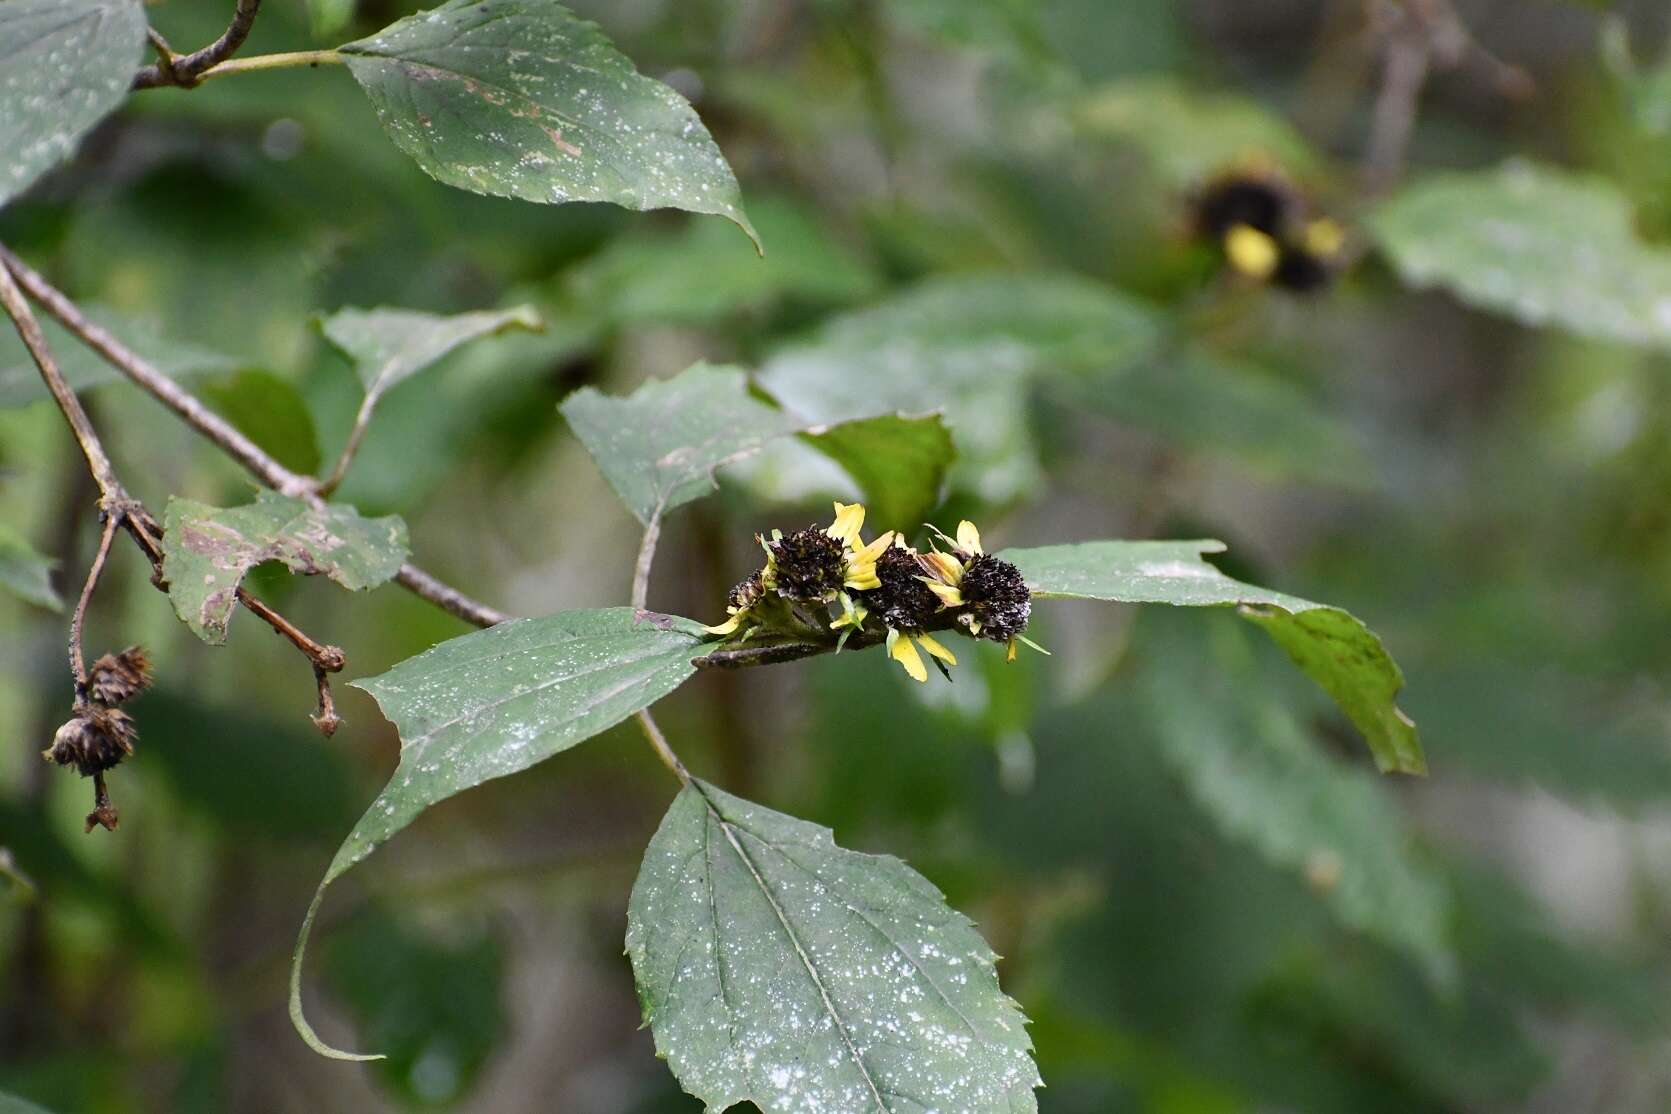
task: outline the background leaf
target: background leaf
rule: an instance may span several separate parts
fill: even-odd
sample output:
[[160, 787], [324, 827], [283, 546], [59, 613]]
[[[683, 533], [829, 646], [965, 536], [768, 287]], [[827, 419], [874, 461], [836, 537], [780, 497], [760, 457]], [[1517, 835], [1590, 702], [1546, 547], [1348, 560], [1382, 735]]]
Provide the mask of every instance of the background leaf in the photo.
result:
[[[236, 371], [246, 362], [195, 343], [166, 338], [153, 322], [96, 306], [84, 310], [89, 320], [115, 335], [121, 342], [172, 379]], [[78, 393], [125, 378], [99, 355], [43, 313], [38, 317], [52, 352], [67, 383]], [[9, 327], [0, 333], [0, 409], [20, 407], [49, 397], [40, 373], [15, 331]]]
[[627, 946], [657, 1048], [686, 1089], [717, 1111], [750, 1099], [767, 1114], [806, 1110], [874, 1110], [895, 1114], [921, 1110], [1034, 1111], [1037, 1078], [1023, 1016], [998, 985], [991, 948], [932, 884], [895, 858], [857, 854], [835, 846], [831, 832], [693, 782], [679, 794], [652, 840], [630, 899]]
[[879, 305], [834, 319], [807, 341], [778, 351], [759, 372], [762, 384], [788, 408], [813, 420], [830, 423], [891, 413], [920, 411], [926, 399], [945, 405], [947, 421], [956, 432], [960, 457], [953, 480], [988, 501], [1006, 501], [1029, 489], [1039, 478], [1037, 454], [1027, 422], [1027, 394], [1033, 376], [1051, 372], [1066, 374], [1121, 366], [1149, 351], [1158, 340], [1162, 322], [1150, 307], [1098, 284], [1064, 275], [954, 277], [924, 284]]
[[0, 42], [6, 45], [0, 56], [0, 150], [7, 153], [0, 165], [0, 206], [13, 199], [71, 153], [82, 136], [125, 99], [145, 42], [146, 21], [141, 0], [8, 0], [0, 6]]
[[639, 74], [592, 23], [579, 19], [553, 0], [450, 0], [430, 12], [400, 20], [373, 36], [339, 47], [391, 139], [428, 173], [447, 184], [477, 192], [541, 202], [608, 201], [637, 211], [669, 207], [725, 216], [753, 237], [732, 171], [691, 106], [670, 87]]
[[1445, 877], [1414, 854], [1398, 810], [1371, 775], [1338, 762], [1309, 739], [1282, 698], [1282, 687], [1259, 676], [1244, 638], [1235, 628], [1216, 628], [1217, 640], [1174, 629], [1168, 638], [1144, 640], [1143, 683], [1162, 752], [1203, 809], [1232, 838], [1250, 844], [1275, 865], [1304, 875], [1313, 890], [1347, 925], [1408, 954], [1438, 986], [1451, 986], [1456, 978], [1456, 961], [1447, 938], [1451, 904]]
[[483, 782], [516, 773], [592, 737], [671, 692], [693, 674], [704, 636], [699, 625], [681, 618], [623, 608], [563, 612], [546, 618], [515, 620], [444, 642], [376, 677], [354, 683], [373, 697], [401, 734], [401, 758], [394, 775], [339, 848], [317, 890], [299, 937], [292, 968], [291, 1017], [306, 1041], [323, 1054], [342, 1057], [316, 1036], [300, 1011], [300, 973], [307, 936], [327, 886], [432, 805]]
[[1418, 287], [1440, 286], [1477, 308], [1500, 312], [1529, 325], [1554, 324], [1588, 336], [1671, 350], [1671, 250], [1646, 244], [1636, 236], [1630, 202], [1603, 180], [1516, 160], [1489, 171], [1435, 175], [1412, 184], [1373, 211], [1368, 225], [1404, 280]]
[[254, 504], [225, 509], [171, 496], [165, 516], [164, 567], [176, 613], [204, 642], [223, 643], [240, 583], [250, 568], [267, 561], [277, 561], [303, 575], [323, 574], [350, 590], [363, 590], [384, 583], [396, 573], [408, 555], [406, 525], [397, 517], [363, 519], [353, 508], [341, 505], [314, 507], [301, 500], [261, 490]]
[[302, 395], [292, 383], [270, 372], [249, 368], [230, 377], [212, 380], [199, 386], [197, 391], [212, 408], [288, 469], [302, 475], [311, 475], [318, 471], [321, 461], [318, 439], [311, 414]]
[[390, 389], [473, 340], [517, 329], [537, 331], [542, 328], [538, 313], [529, 305], [502, 311], [480, 311], [444, 316], [403, 309], [379, 308], [368, 310], [349, 308], [339, 310], [320, 322], [324, 335], [353, 362], [370, 407]]
[[1373, 632], [1345, 611], [1238, 582], [1201, 559], [1202, 554], [1224, 552], [1224, 543], [1213, 541], [1103, 541], [1025, 549], [1007, 549], [998, 555], [1018, 566], [1035, 596], [1191, 606], [1238, 606], [1245, 617], [1261, 626], [1331, 696], [1363, 734], [1381, 770], [1424, 774], [1427, 768], [1414, 725], [1398, 708], [1394, 699], [1403, 685], [1402, 673]]
[[4, 524], [0, 522], [0, 586], [29, 602], [54, 611], [63, 611], [63, 600], [53, 587], [51, 574], [56, 562], [40, 555], [25, 538]]
[[801, 435], [806, 442], [842, 466], [863, 492], [873, 530], [900, 529], [911, 534], [940, 500], [940, 493], [956, 451], [951, 433], [939, 414], [918, 417], [886, 415], [811, 429]]
[[1075, 114], [1083, 134], [1128, 143], [1142, 151], [1164, 182], [1176, 189], [1195, 185], [1217, 172], [1255, 157], [1274, 161], [1289, 173], [1303, 175], [1317, 170], [1317, 158], [1293, 126], [1256, 100], [1233, 94], [1196, 90], [1168, 76], [1129, 77], [1086, 93]]

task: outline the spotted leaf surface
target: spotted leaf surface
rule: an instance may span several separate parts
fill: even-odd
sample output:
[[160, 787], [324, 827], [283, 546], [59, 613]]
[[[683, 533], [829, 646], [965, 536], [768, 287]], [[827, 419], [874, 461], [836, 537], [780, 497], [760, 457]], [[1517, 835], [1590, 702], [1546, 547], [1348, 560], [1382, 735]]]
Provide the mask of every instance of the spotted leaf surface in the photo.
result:
[[1384, 771], [1424, 774], [1427, 767], [1415, 726], [1395, 704], [1403, 682], [1403, 674], [1376, 635], [1359, 620], [1345, 611], [1233, 580], [1202, 559], [1202, 554], [1224, 552], [1223, 542], [1205, 541], [1098, 541], [1046, 547], [1006, 550], [998, 555], [1018, 566], [1035, 597], [1088, 599], [1132, 603], [1162, 603], [1183, 606], [1238, 606], [1242, 615], [1263, 628], [1285, 650], [1293, 661], [1329, 694], [1363, 734], [1379, 767]]
[[612, 726], [675, 689], [694, 672], [704, 636], [699, 625], [685, 619], [622, 608], [566, 612], [543, 618], [515, 620], [444, 642], [377, 677], [357, 682], [399, 728], [402, 755], [394, 775], [338, 850], [309, 909], [296, 950], [292, 972], [291, 1015], [299, 1031], [316, 1051], [340, 1058], [360, 1058], [329, 1047], [316, 1036], [300, 1011], [300, 971], [308, 933], [327, 886], [432, 805], [477, 784], [521, 771]]
[[435, 363], [469, 341], [513, 330], [540, 330], [541, 322], [532, 306], [520, 306], [506, 311], [480, 311], [451, 315], [438, 315], [389, 307], [372, 309], [344, 308], [324, 319], [320, 325], [327, 339], [353, 361], [367, 398], [374, 403], [384, 392]]
[[562, 404], [561, 412], [622, 499], [642, 522], [715, 490], [714, 469], [800, 427], [791, 416], [749, 393], [747, 376], [738, 368], [699, 364], [672, 378], [649, 382], [627, 397], [608, 397], [588, 387], [574, 393]]
[[741, 208], [736, 178], [690, 104], [669, 86], [639, 74], [591, 22], [581, 20], [553, 0], [452, 0], [435, 9], [402, 19], [377, 34], [340, 48], [390, 138], [428, 173], [444, 183], [476, 192], [539, 202], [603, 201], [638, 210], [675, 208], [727, 217], [755, 236]]
[[1589, 336], [1671, 350], [1671, 251], [1646, 244], [1636, 236], [1630, 202], [1607, 181], [1514, 161], [1491, 171], [1440, 175], [1416, 182], [1373, 212], [1369, 225], [1401, 276], [1415, 287], [1442, 287], [1472, 306], [1503, 313], [1529, 325], [1553, 325]]
[[55, 611], [62, 610], [63, 602], [53, 587], [50, 574], [55, 563], [36, 552], [23, 537], [0, 523], [0, 587], [29, 602]]
[[0, 206], [23, 192], [45, 172], [68, 157], [82, 136], [123, 101], [143, 55], [146, 21], [141, 0], [5, 0], [0, 3], [0, 153]]
[[684, 1087], [716, 1112], [750, 1100], [766, 1114], [920, 1114], [925, 1111], [1018, 1114], [1037, 1110], [1033, 1091], [1040, 1083], [1021, 1011], [999, 988], [992, 952], [968, 919], [950, 908], [934, 885], [896, 858], [855, 853], [836, 846], [828, 830], [755, 805], [697, 781], [681, 791], [653, 838], [631, 895], [627, 942], [645, 1015], [659, 1049]]
[[380, 585], [395, 575], [408, 555], [406, 524], [395, 516], [367, 520], [350, 507], [336, 505], [318, 506], [263, 490], [253, 505], [223, 509], [176, 497], [170, 499], [165, 518], [164, 573], [169, 582], [169, 594], [179, 617], [205, 642], [223, 643], [240, 584], [247, 571], [262, 562], [277, 561], [303, 576], [323, 574], [352, 591]]

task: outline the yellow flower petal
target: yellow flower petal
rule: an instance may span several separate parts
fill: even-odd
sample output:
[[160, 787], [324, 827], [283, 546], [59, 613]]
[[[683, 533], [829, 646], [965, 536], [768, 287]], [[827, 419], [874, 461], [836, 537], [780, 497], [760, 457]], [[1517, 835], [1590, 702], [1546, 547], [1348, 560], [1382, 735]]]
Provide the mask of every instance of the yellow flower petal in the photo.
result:
[[856, 545], [866, 514], [865, 507], [861, 504], [843, 504], [838, 501], [834, 503], [836, 518], [826, 530], [827, 535], [848, 545]]
[[1006, 662], [1015, 662], [1017, 655], [1017, 644], [1016, 640], [1012, 639], [1007, 642], [1006, 658]]
[[957, 587], [939, 582], [927, 577], [918, 578], [939, 598], [943, 608], [948, 608], [962, 606], [964, 601], [960, 591]]
[[896, 534], [892, 531], [888, 531], [874, 539], [871, 543], [855, 549], [852, 559], [854, 563], [865, 562], [873, 564], [886, 550], [893, 541]]
[[702, 628], [705, 632], [716, 635], [729, 635], [739, 628], [744, 618], [744, 612], [739, 612], [734, 614], [724, 623], [712, 626], [706, 626]]
[[920, 562], [933, 577], [947, 585], [955, 585], [959, 583], [964, 571], [962, 563], [948, 554], [935, 550], [928, 553], [919, 555]]
[[957, 665], [956, 659], [952, 652], [932, 637], [926, 634], [917, 634], [912, 636], [918, 645], [926, 652], [950, 665]]
[[959, 548], [966, 553], [979, 554], [983, 552], [980, 534], [975, 525], [969, 520], [962, 520], [957, 529], [957, 543]]
[[1306, 228], [1304, 234], [1305, 248], [1313, 254], [1324, 256], [1335, 256], [1345, 244], [1345, 230], [1336, 222], [1328, 218], [1320, 218], [1310, 223]]
[[898, 631], [890, 630], [887, 641], [888, 652], [890, 657], [899, 662], [909, 676], [920, 683], [926, 683], [927, 677], [926, 668], [911, 639], [906, 637], [901, 637]]
[[1236, 224], [1225, 234], [1223, 244], [1227, 259], [1235, 269], [1254, 278], [1267, 279], [1275, 270], [1279, 260], [1280, 250], [1276, 242], [1270, 235], [1243, 224]]
[[873, 565], [862, 568], [848, 568], [844, 581], [844, 586], [858, 590], [873, 590], [881, 586]]

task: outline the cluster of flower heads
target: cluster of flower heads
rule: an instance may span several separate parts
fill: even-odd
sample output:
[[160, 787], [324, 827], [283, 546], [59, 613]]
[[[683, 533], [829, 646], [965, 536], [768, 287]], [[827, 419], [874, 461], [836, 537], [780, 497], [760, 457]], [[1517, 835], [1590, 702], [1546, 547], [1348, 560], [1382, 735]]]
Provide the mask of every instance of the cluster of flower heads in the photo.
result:
[[113, 655], [106, 654], [97, 659], [89, 670], [83, 699], [78, 700], [73, 717], [57, 730], [52, 745], [42, 752], [44, 758], [61, 766], [75, 766], [84, 777], [99, 774], [117, 765], [132, 753], [138, 734], [132, 716], [119, 706], [149, 687], [152, 679], [149, 658], [142, 648], [135, 646]]
[[1309, 198], [1268, 160], [1251, 159], [1212, 178], [1190, 199], [1195, 233], [1219, 246], [1230, 266], [1243, 275], [1298, 293], [1315, 293], [1331, 284], [1345, 264], [1346, 232], [1339, 223], [1327, 217], [1314, 215]]
[[925, 552], [917, 551], [891, 530], [866, 543], [861, 536], [866, 511], [862, 505], [836, 503], [834, 521], [827, 527], [811, 526], [787, 535], [774, 530], [770, 537], [756, 536], [766, 552], [765, 566], [731, 589], [725, 621], [706, 630], [742, 642], [762, 632], [787, 632], [813, 625], [839, 632], [838, 651], [856, 631], [884, 637], [889, 654], [917, 681], [927, 681], [924, 653], [944, 673], [957, 659], [930, 631], [960, 630], [969, 636], [1004, 643], [1013, 661], [1018, 642], [1040, 649], [1024, 635], [1031, 608], [1030, 592], [1015, 566], [984, 552], [978, 530], [967, 519], [959, 524], [955, 538], [934, 530], [938, 540]]

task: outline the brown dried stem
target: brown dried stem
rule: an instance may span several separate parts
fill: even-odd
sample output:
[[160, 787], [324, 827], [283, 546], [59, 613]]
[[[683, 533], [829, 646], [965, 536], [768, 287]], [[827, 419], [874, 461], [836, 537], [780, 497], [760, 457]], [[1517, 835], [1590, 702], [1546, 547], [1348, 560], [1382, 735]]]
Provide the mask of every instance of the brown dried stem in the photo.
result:
[[[1, 245], [0, 270], [9, 269], [22, 289], [63, 326], [134, 383], [245, 468], [263, 484], [287, 496], [305, 499], [315, 505], [324, 505], [313, 480], [290, 471], [181, 386], [85, 316], [73, 302]], [[403, 565], [394, 579], [404, 587], [467, 622], [484, 628], [507, 620], [510, 616], [462, 593], [409, 562]]]
[[[232, 19], [226, 31], [208, 46], [186, 55], [166, 54], [155, 64], [142, 68], [134, 77], [131, 88], [136, 90], [166, 86], [190, 88], [199, 83], [205, 71], [229, 58], [239, 50], [250, 34], [261, 4], [261, 0], [237, 0]], [[160, 36], [152, 38], [154, 44], [161, 42]], [[166, 43], [162, 43], [159, 50], [167, 50]]]
[[70, 665], [75, 684], [75, 703], [77, 707], [83, 706], [87, 698], [88, 675], [83, 650], [83, 631], [86, 611], [103, 571], [115, 535], [122, 523], [122, 511], [107, 512], [99, 545], [71, 619], [68, 648]]

